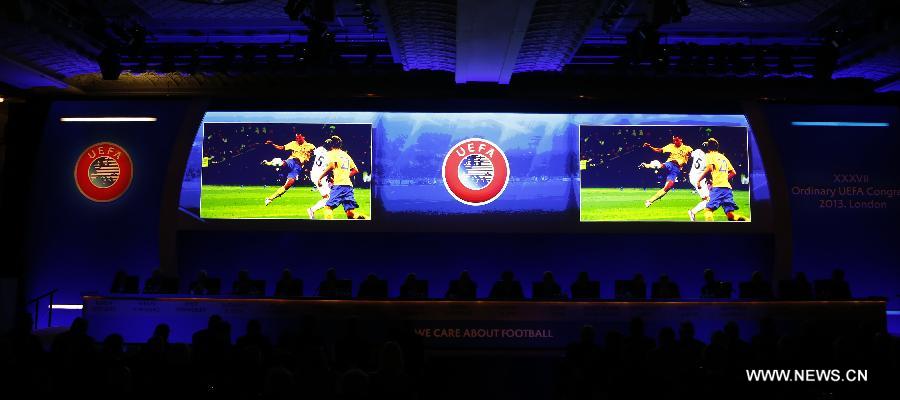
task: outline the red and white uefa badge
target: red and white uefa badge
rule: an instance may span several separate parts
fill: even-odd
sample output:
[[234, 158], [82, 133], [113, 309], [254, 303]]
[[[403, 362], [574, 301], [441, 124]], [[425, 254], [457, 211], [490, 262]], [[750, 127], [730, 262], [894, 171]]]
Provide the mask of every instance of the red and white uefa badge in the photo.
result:
[[472, 138], [460, 142], [453, 146], [445, 157], [442, 168], [442, 175], [445, 186], [450, 194], [460, 202], [474, 206], [479, 206], [487, 204], [498, 198], [503, 192], [508, 184], [510, 172], [508, 160], [503, 151], [495, 144], [487, 140], [478, 138]]
[[133, 164], [129, 155], [121, 146], [108, 142], [101, 142], [88, 147], [77, 160], [74, 171], [75, 183], [81, 193], [90, 200], [97, 202], [108, 202], [116, 200], [126, 192], [132, 182], [133, 174]]

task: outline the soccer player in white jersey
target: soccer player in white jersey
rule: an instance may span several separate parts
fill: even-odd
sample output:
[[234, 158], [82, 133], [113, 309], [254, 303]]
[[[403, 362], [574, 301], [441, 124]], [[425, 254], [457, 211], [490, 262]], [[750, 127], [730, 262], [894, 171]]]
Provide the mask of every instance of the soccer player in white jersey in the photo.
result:
[[691, 184], [696, 190], [698, 195], [701, 199], [695, 207], [688, 211], [689, 217], [691, 221], [696, 221], [696, 214], [703, 210], [706, 206], [709, 200], [710, 188], [710, 183], [707, 178], [700, 179], [707, 167], [705, 148], [706, 150], [708, 143], [704, 141], [699, 149], [694, 149], [690, 155], [692, 160], [691, 163], [691, 169], [689, 173], [689, 180]]
[[330, 179], [320, 184], [317, 182], [317, 178], [322, 175], [323, 171], [326, 169], [328, 149], [332, 142], [330, 138], [325, 141], [323, 145], [316, 148], [313, 154], [313, 163], [310, 174], [311, 181], [320, 194], [322, 198], [311, 207], [307, 209], [307, 213], [310, 219], [315, 219], [315, 212], [325, 206], [333, 183]]

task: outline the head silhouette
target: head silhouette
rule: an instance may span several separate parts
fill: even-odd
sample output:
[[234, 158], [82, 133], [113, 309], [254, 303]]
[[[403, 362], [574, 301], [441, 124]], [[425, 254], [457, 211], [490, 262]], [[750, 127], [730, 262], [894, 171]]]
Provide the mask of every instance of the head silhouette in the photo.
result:
[[578, 273], [577, 277], [577, 281], [580, 282], [585, 282], [589, 281], [589, 277], [587, 272], [586, 271], [582, 271]]
[[74, 334], [81, 335], [86, 335], [87, 333], [88, 325], [87, 320], [81, 317], [76, 317], [71, 324], [69, 331]]
[[551, 271], [545, 271], [543, 274], [543, 281], [546, 282], [552, 282], [554, 281], [554, 277]]
[[845, 272], [841, 269], [834, 269], [832, 272], [832, 279], [836, 281], [843, 281], [845, 277]]
[[687, 340], [694, 339], [695, 335], [695, 330], [693, 324], [689, 321], [685, 321], [680, 325], [679, 332], [679, 336], [681, 340]]
[[165, 324], [158, 324], [154, 330], [153, 337], [161, 339], [167, 341], [170, 333], [170, 329], [169, 325]]

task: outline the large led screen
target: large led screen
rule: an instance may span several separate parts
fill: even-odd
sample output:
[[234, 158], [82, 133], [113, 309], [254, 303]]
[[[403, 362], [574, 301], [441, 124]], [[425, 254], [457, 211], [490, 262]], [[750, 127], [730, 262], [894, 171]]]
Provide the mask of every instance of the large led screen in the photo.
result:
[[201, 205], [201, 217], [215, 219], [267, 218], [272, 219], [368, 219], [371, 214], [371, 124], [322, 122], [316, 123], [211, 122], [203, 123], [203, 143]]
[[580, 127], [581, 221], [677, 221], [692, 220], [715, 221], [748, 221], [750, 208], [748, 136], [746, 127], [647, 125], [584, 125]]
[[[465, 113], [378, 112], [219, 112], [206, 113], [189, 161], [182, 192], [182, 206], [205, 219], [370, 219], [378, 222], [470, 226], [474, 230], [505, 223], [574, 225], [590, 221], [705, 221], [750, 220], [750, 193], [768, 195], [765, 178], [754, 154], [755, 143], [744, 115]], [[705, 172], [700, 186], [690, 180], [698, 150], [724, 164]], [[333, 146], [334, 138], [340, 138], [340, 147]]]

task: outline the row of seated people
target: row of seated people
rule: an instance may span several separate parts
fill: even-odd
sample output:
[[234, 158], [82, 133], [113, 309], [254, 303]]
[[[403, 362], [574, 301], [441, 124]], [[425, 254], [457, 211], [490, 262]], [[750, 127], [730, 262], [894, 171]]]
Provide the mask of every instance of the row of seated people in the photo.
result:
[[[754, 272], [749, 281], [740, 283], [738, 297], [742, 299], [823, 300], [851, 299], [849, 286], [841, 269], [833, 270], [831, 279], [817, 280], [814, 288], [801, 271], [797, 273], [795, 279], [779, 281], [777, 297], [773, 291], [772, 286], [759, 271]], [[314, 296], [322, 297], [352, 298], [352, 281], [338, 278], [336, 269], [328, 269]], [[525, 298], [521, 283], [516, 280], [512, 271], [505, 271], [491, 289], [488, 298], [514, 300]], [[704, 271], [704, 282], [699, 297], [707, 299], [731, 299], [734, 290], [732, 283], [718, 280], [710, 268]], [[459, 278], [451, 281], [444, 298], [456, 300], [469, 300], [477, 298], [477, 285], [468, 272], [463, 270]], [[647, 299], [647, 286], [642, 274], [636, 274], [632, 279], [615, 281], [615, 299]], [[548, 300], [569, 298], [550, 271], [543, 273], [542, 280], [532, 284], [532, 298]], [[238, 273], [237, 279], [233, 282], [230, 294], [242, 296], [265, 296], [265, 281], [252, 279], [248, 271], [244, 270]], [[580, 272], [570, 287], [571, 299], [600, 299], [600, 282], [590, 279], [587, 272]], [[274, 297], [280, 298], [303, 297], [303, 280], [293, 278], [290, 270], [285, 269], [275, 286]], [[357, 294], [357, 298], [380, 299], [389, 298], [387, 281], [371, 274], [360, 284]], [[221, 295], [221, 279], [210, 277], [206, 271], [200, 271], [196, 279], [189, 285], [188, 292], [193, 295]], [[678, 284], [664, 274], [651, 284], [650, 299], [682, 299]], [[145, 283], [144, 294], [177, 293], [177, 278], [167, 278], [157, 269]], [[411, 299], [424, 299], [428, 297], [428, 281], [418, 279], [415, 274], [409, 274], [400, 288], [400, 298]], [[116, 275], [111, 293], [137, 293], [138, 278], [121, 271]]]

